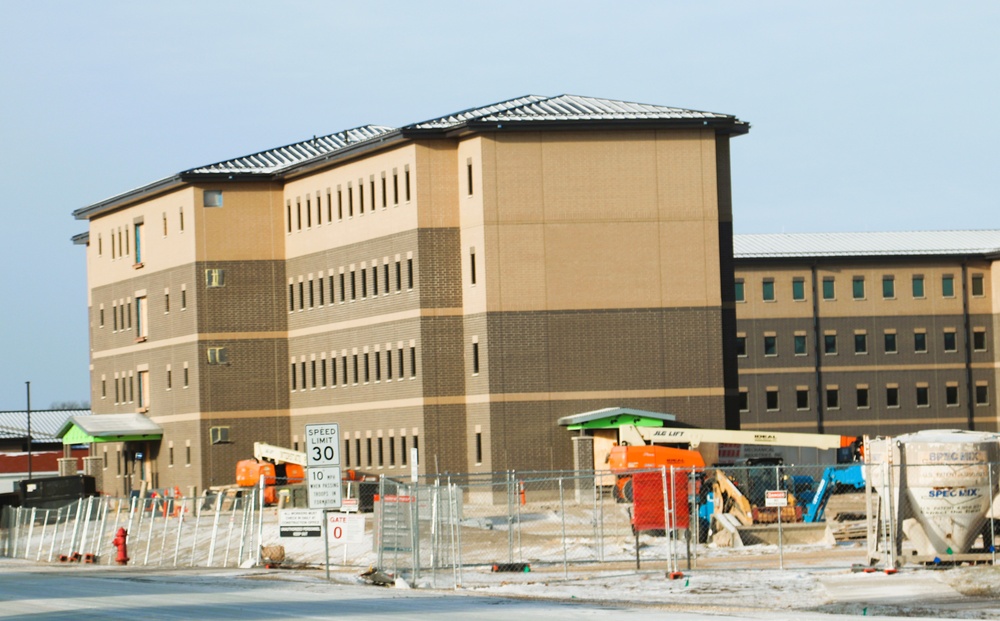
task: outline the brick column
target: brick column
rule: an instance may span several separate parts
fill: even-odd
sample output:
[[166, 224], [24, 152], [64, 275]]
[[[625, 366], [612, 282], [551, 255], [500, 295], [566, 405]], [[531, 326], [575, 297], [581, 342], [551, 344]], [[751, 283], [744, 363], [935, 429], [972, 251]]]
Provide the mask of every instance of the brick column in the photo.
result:
[[96, 456], [83, 457], [83, 474], [94, 477], [96, 489], [99, 492], [104, 492], [103, 485], [103, 461], [102, 457]]
[[60, 476], [70, 476], [78, 474], [77, 463], [77, 458], [58, 458], [58, 471]]

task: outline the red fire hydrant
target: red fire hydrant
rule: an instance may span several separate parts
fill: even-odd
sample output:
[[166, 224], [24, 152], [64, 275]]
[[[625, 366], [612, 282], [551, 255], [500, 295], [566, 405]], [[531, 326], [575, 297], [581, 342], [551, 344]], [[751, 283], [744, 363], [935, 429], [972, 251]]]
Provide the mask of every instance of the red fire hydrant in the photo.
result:
[[117, 548], [116, 562], [120, 565], [126, 565], [130, 559], [129, 560], [127, 549], [127, 531], [122, 527], [119, 528], [113, 541], [113, 545]]

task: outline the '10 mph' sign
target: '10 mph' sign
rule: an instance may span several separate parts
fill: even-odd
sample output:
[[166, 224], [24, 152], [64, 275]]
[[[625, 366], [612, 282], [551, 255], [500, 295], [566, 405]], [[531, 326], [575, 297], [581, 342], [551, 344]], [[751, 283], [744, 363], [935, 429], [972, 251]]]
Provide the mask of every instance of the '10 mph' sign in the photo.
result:
[[305, 426], [309, 507], [313, 509], [337, 509], [341, 507], [340, 439], [339, 424], [334, 423], [314, 424]]

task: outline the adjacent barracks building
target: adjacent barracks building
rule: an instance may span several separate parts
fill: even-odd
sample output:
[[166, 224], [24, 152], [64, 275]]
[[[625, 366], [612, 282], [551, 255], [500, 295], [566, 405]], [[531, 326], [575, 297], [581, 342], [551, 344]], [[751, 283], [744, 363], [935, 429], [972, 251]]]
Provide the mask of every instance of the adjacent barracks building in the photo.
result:
[[105, 492], [178, 485], [186, 494], [234, 482], [235, 461], [252, 456], [254, 441], [301, 449], [305, 424], [339, 422], [342, 434], [343, 466], [399, 477], [409, 472], [411, 449], [418, 449], [420, 473], [572, 468], [571, 436], [555, 422], [562, 416], [615, 406], [675, 414], [679, 422], [706, 427], [739, 427], [741, 402], [737, 351], [729, 140], [748, 132], [749, 125], [730, 115], [569, 95], [555, 97], [525, 96], [397, 128], [368, 125], [178, 173], [74, 211], [89, 227], [73, 241], [86, 246], [93, 414], [141, 414], [163, 431], [159, 438], [91, 444], [101, 459]]

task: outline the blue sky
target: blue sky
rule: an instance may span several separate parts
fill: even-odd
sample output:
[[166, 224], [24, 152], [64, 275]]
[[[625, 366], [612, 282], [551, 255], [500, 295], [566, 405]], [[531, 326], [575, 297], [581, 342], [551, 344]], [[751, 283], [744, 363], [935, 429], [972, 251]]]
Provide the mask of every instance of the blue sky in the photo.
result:
[[1000, 129], [992, 117], [1000, 107], [1000, 4], [993, 2], [520, 2], [414, 2], [254, 1], [86, 2], [5, 0], [0, 25], [0, 178], [5, 226], [0, 314], [0, 410], [24, 408], [26, 380], [32, 382], [33, 408], [64, 400], [89, 400], [85, 267], [83, 250], [68, 241], [87, 226], [71, 217], [72, 210], [184, 169], [368, 123], [396, 126], [525, 94], [579, 94], [729, 113], [753, 124], [750, 134], [734, 141], [732, 155], [735, 226], [737, 233], [997, 228], [995, 180]]

